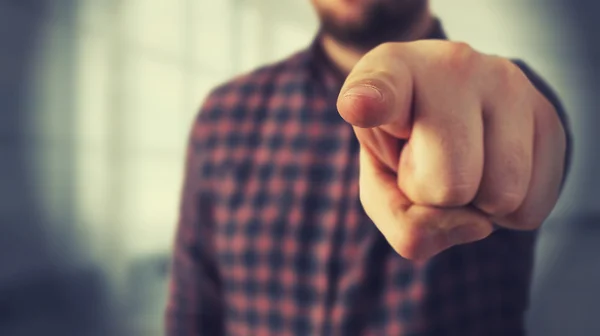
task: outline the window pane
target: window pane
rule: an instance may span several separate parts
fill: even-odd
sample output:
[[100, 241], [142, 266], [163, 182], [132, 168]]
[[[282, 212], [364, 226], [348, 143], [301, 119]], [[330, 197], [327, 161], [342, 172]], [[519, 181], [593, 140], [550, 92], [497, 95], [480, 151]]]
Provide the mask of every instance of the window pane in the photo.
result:
[[85, 38], [79, 38], [77, 61], [77, 81], [75, 86], [77, 93], [74, 97], [76, 101], [75, 127], [74, 129], [78, 147], [84, 151], [91, 146], [95, 148], [105, 147], [108, 140], [108, 120], [110, 116], [111, 102], [110, 82], [113, 77], [110, 59], [110, 44], [105, 36], [99, 35], [90, 35]]
[[250, 71], [262, 63], [262, 57], [264, 53], [264, 47], [262, 44], [264, 38], [261, 34], [263, 30], [262, 26], [264, 23], [261, 19], [261, 14], [259, 10], [256, 6], [245, 6], [241, 9], [242, 13], [240, 16], [241, 21], [240, 22], [239, 40], [234, 41], [238, 44], [240, 54], [239, 56], [240, 66], [239, 70], [242, 72], [246, 72]]
[[220, 0], [218, 1], [198, 1], [193, 3], [193, 22], [190, 26], [192, 30], [190, 34], [194, 37], [193, 41], [194, 49], [193, 57], [198, 68], [202, 70], [208, 70], [216, 72], [230, 72], [232, 69], [232, 44], [238, 41], [232, 41], [232, 26], [233, 8], [231, 0]]
[[164, 63], [142, 55], [131, 53], [125, 65], [125, 72], [123, 98], [124, 137], [128, 148], [137, 151], [179, 151], [183, 141], [181, 125], [185, 94], [184, 88], [185, 80], [183, 69], [177, 64]]
[[123, 15], [122, 20], [124, 32], [127, 41], [135, 46], [140, 46], [146, 49], [151, 49], [160, 53], [164, 53], [177, 58], [182, 58], [184, 53], [185, 33], [185, 0], [128, 0], [123, 2]]
[[172, 244], [173, 234], [177, 220], [179, 199], [183, 175], [183, 161], [174, 156], [155, 157], [143, 155], [136, 155], [127, 159], [124, 168], [125, 184], [123, 188], [124, 195], [123, 218], [122, 223], [127, 224], [123, 228], [123, 238], [129, 255], [135, 255], [168, 251]]

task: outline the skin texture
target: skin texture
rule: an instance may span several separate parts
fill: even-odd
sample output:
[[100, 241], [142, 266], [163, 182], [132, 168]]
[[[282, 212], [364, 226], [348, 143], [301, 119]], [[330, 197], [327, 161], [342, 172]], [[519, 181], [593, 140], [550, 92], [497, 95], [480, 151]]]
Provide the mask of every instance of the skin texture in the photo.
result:
[[506, 59], [481, 54], [462, 42], [424, 41], [382, 44], [365, 55], [353, 68], [340, 92], [338, 109], [342, 117], [353, 126], [361, 146], [360, 161], [360, 198], [366, 212], [394, 249], [406, 259], [426, 259], [454, 245], [483, 239], [493, 232], [492, 221], [502, 227], [519, 230], [535, 230], [550, 213], [558, 198], [562, 177], [566, 143], [564, 130], [553, 107], [533, 86], [519, 69]]
[[[311, 0], [322, 21], [322, 44], [333, 62], [348, 75], [339, 97], [337, 106], [341, 116], [353, 126], [360, 144], [360, 198], [366, 212], [394, 249], [402, 256], [409, 259], [426, 259], [454, 245], [477, 241], [490, 235], [494, 229], [493, 223], [501, 227], [518, 230], [532, 230], [538, 228], [556, 204], [563, 176], [566, 141], [565, 132], [554, 108], [533, 86], [519, 68], [507, 59], [479, 53], [466, 44], [446, 41], [418, 40], [426, 35], [434, 22], [427, 0]], [[384, 21], [387, 32], [369, 40], [369, 35], [381, 29], [377, 21]], [[390, 15], [396, 16], [397, 25], [390, 24]]]

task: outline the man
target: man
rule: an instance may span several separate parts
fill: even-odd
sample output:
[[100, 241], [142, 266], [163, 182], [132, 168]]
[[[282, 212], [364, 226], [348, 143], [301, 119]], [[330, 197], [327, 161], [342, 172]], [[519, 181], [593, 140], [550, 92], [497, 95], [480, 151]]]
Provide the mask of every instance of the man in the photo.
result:
[[321, 20], [321, 30], [312, 46], [286, 60], [245, 75], [215, 89], [208, 98], [194, 126], [189, 147], [181, 216], [178, 228], [167, 317], [167, 335], [523, 335], [535, 232], [556, 203], [566, 170], [568, 139], [565, 118], [559, 103], [547, 85], [522, 63], [482, 54], [464, 44], [448, 42], [425, 0], [312, 0]]

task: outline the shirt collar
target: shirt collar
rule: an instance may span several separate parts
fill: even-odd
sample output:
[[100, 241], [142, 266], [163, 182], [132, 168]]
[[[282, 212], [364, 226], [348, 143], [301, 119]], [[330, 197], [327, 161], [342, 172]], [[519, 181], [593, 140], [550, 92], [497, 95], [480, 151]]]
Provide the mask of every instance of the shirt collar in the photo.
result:
[[[339, 69], [335, 65], [323, 49], [321, 41], [321, 33], [319, 32], [309, 47], [308, 51], [311, 67], [316, 78], [328, 95], [333, 95], [337, 96], [345, 79], [344, 73]], [[424, 39], [431, 39], [446, 40], [447, 36], [440, 21], [436, 18], [433, 26], [429, 34]]]

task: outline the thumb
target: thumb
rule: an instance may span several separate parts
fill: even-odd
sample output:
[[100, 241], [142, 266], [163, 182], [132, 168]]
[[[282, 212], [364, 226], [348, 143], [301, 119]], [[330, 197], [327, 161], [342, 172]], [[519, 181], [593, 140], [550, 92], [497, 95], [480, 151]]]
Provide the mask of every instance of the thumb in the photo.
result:
[[394, 127], [392, 133], [406, 134], [410, 127], [413, 86], [412, 76], [403, 60], [398, 57], [397, 46], [391, 43], [391, 46], [379, 47], [366, 54], [354, 67], [347, 78], [340, 92], [337, 103], [338, 111], [343, 119], [354, 126], [360, 128], [370, 128], [389, 125]]

